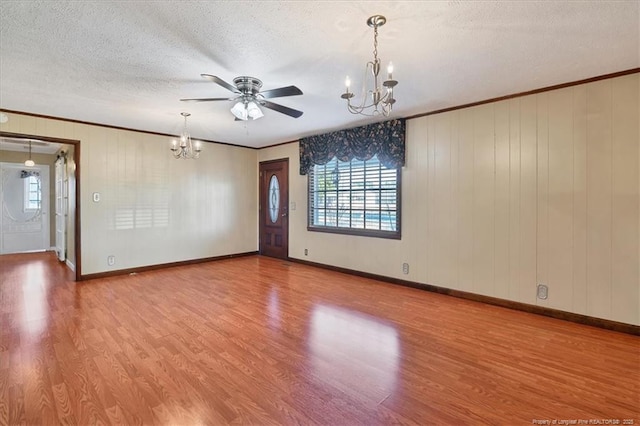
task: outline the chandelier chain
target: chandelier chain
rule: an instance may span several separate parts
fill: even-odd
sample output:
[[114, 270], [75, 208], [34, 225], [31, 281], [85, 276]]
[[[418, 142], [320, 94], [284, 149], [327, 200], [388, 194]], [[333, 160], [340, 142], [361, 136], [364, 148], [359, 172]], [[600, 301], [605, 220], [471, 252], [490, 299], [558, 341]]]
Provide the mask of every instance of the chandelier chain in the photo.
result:
[[373, 52], [374, 56], [374, 62], [376, 62], [378, 58], [378, 53], [377, 49], [378, 43], [377, 37], [378, 39], [378, 25], [375, 25], [374, 28], [374, 48]]

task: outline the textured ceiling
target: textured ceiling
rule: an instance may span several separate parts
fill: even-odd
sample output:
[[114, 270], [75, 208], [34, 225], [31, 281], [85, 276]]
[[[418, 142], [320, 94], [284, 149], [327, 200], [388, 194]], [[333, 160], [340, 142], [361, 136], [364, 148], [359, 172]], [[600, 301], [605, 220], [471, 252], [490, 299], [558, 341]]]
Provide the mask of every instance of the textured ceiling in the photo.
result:
[[[427, 1], [423, 2], [253, 1], [0, 1], [0, 108], [162, 133], [179, 134], [182, 124], [181, 111], [190, 111], [189, 128], [193, 137], [254, 147], [270, 145], [328, 131], [357, 126], [382, 119], [350, 115], [340, 97], [346, 74], [360, 88], [365, 63], [372, 58], [372, 30], [365, 21], [372, 14], [385, 14], [388, 23], [379, 30], [379, 55], [384, 65], [392, 59], [399, 84], [394, 92], [397, 100], [392, 117], [402, 117], [633, 68], [640, 67], [639, 27], [640, 11], [639, 1]], [[229, 111], [232, 102], [184, 103], [179, 98], [229, 96], [228, 90], [200, 77], [200, 73], [214, 74], [229, 82], [239, 74], [261, 78], [264, 90], [295, 84], [304, 95], [271, 100], [305, 112], [298, 120], [264, 108], [265, 117], [255, 121], [237, 122]]]

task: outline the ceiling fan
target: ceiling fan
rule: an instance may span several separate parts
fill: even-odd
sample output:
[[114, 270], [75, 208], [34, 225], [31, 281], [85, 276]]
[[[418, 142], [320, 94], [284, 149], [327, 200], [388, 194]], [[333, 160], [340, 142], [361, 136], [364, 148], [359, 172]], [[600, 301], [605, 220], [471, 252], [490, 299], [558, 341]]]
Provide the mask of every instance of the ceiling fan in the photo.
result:
[[194, 102], [225, 101], [234, 101], [234, 106], [230, 109], [237, 121], [240, 120], [245, 121], [249, 119], [258, 119], [264, 115], [258, 106], [265, 107], [295, 118], [302, 116], [304, 112], [278, 104], [269, 101], [266, 99], [289, 96], [301, 95], [304, 93], [294, 85], [264, 91], [260, 91], [262, 85], [262, 81], [256, 78], [247, 76], [240, 76], [233, 79], [233, 85], [228, 83], [216, 76], [208, 74], [201, 74], [201, 76], [212, 81], [234, 93], [236, 95], [231, 97], [209, 98], [181, 99], [181, 101]]

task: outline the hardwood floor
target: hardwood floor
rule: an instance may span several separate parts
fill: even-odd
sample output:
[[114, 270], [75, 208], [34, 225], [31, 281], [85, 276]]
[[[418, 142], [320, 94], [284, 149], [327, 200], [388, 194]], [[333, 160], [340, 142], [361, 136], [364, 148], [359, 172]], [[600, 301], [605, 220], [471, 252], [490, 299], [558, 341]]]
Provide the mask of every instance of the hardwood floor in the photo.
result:
[[173, 425], [266, 424], [533, 424], [547, 420], [618, 424], [640, 423], [640, 341], [638, 337], [366, 279], [269, 258], [254, 256], [77, 283], [52, 254], [0, 255], [0, 424], [169, 424]]

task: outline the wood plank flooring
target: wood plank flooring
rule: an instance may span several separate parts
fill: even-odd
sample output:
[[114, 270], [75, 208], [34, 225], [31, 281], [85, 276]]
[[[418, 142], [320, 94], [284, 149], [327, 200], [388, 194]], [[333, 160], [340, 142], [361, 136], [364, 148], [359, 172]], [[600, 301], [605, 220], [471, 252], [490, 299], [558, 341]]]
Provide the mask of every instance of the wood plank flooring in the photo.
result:
[[352, 276], [275, 259], [253, 256], [77, 283], [51, 253], [0, 256], [0, 424], [166, 424], [170, 425], [279, 424], [377, 425], [388, 424], [534, 424], [538, 421], [568, 421], [640, 423], [640, 341], [638, 337]]

